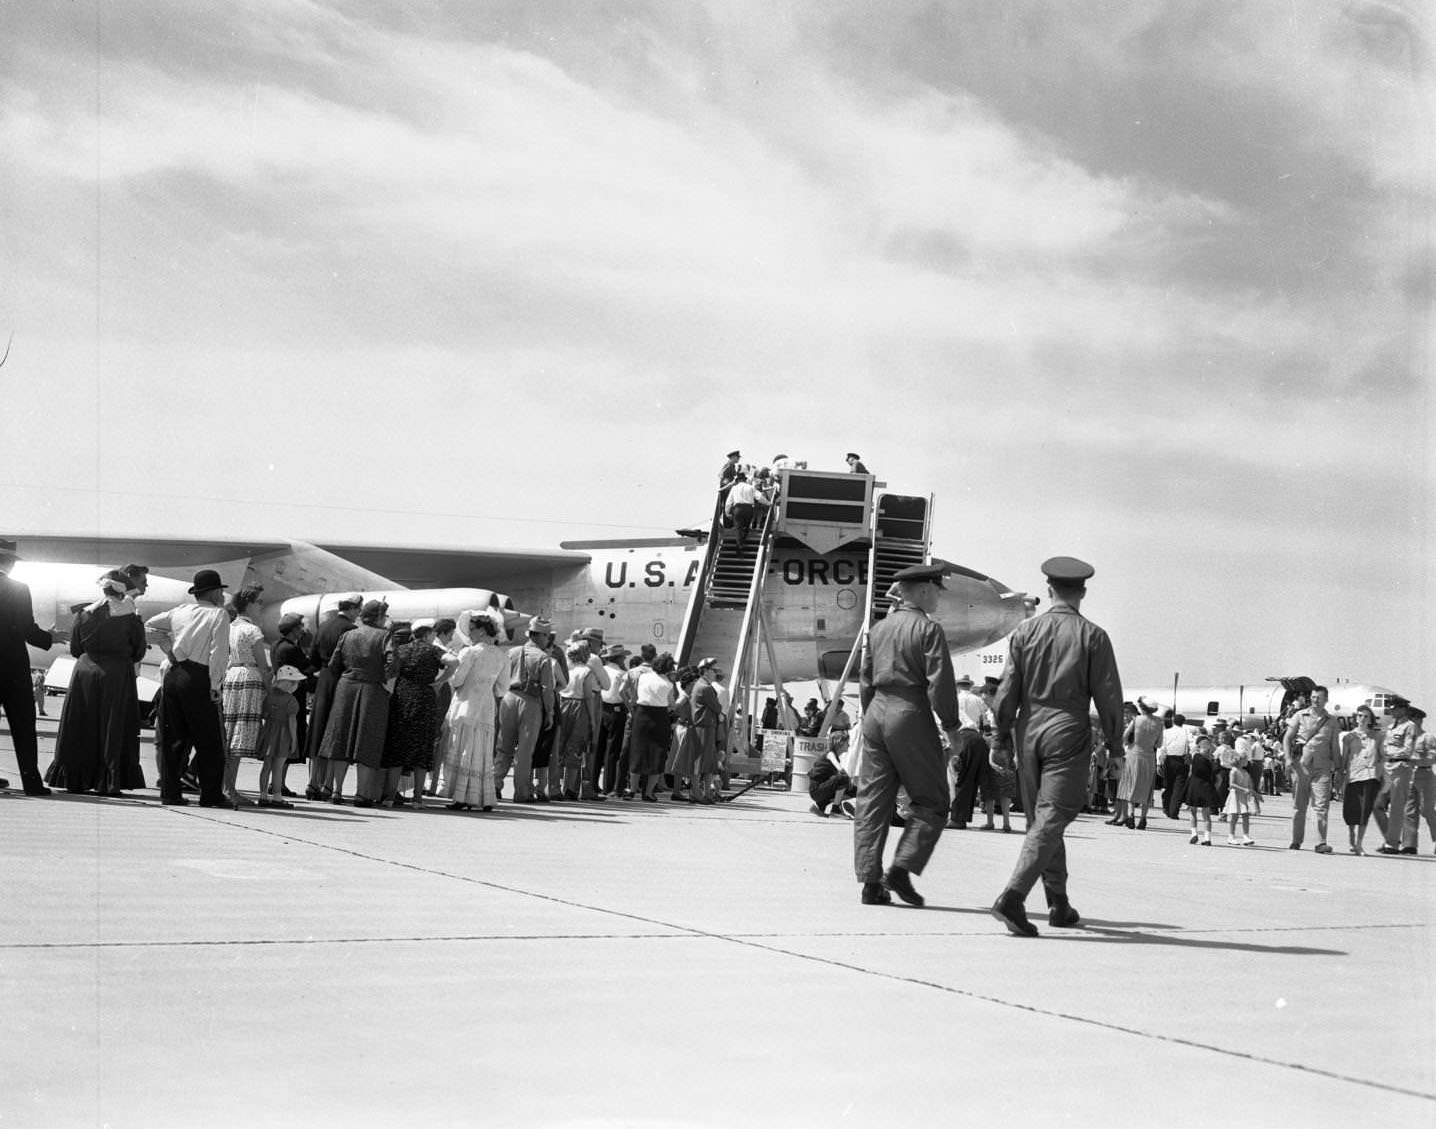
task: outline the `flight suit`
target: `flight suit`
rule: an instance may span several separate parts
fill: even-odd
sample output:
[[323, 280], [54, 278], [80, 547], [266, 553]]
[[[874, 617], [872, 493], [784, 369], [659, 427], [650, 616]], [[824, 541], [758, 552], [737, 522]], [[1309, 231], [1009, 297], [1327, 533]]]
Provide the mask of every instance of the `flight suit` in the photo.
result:
[[1122, 691], [1114, 654], [1108, 635], [1074, 609], [1059, 602], [1042, 615], [1021, 623], [1010, 638], [1008, 661], [993, 704], [1000, 740], [1014, 732], [1027, 829], [1016, 866], [1007, 886], [1024, 898], [1040, 878], [1050, 906], [1066, 900], [1065, 827], [1082, 811], [1093, 748], [1088, 702], [1094, 703], [1109, 749], [1121, 748]]
[[862, 729], [864, 746], [855, 813], [855, 872], [860, 883], [877, 883], [883, 879], [883, 853], [900, 786], [906, 789], [910, 799], [909, 816], [893, 859], [893, 865], [920, 876], [944, 828], [949, 800], [945, 756], [933, 714], [947, 731], [959, 724], [955, 678], [944, 630], [919, 608], [905, 602], [872, 628], [861, 674]]

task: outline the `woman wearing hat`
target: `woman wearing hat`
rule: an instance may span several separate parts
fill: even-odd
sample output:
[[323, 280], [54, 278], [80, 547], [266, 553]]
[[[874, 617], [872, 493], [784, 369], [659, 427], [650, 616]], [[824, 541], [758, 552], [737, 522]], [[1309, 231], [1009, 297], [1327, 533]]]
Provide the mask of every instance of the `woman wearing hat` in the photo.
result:
[[297, 613], [287, 613], [278, 622], [279, 638], [271, 650], [271, 658], [275, 669], [286, 665], [300, 672], [301, 679], [292, 694], [297, 704], [295, 748], [286, 763], [303, 762], [307, 738], [307, 717], [309, 692], [313, 685], [314, 670], [310, 662], [309, 647], [304, 617]]
[[329, 790], [332, 803], [343, 804], [343, 785], [350, 764], [357, 762], [361, 767], [355, 806], [373, 807], [381, 797], [380, 765], [388, 726], [389, 696], [384, 683], [394, 675], [395, 661], [384, 623], [388, 605], [372, 599], [362, 606], [359, 626], [343, 634], [329, 664], [339, 676], [328, 721], [318, 754], [329, 763], [325, 787]]
[[[433, 645], [433, 625], [414, 626], [409, 641], [399, 644], [397, 637], [395, 651], [396, 677], [391, 697], [389, 727], [381, 766], [386, 774], [384, 794], [394, 796], [395, 805], [411, 802], [416, 807], [422, 807], [424, 778], [432, 767], [439, 721], [436, 684], [444, 679], [458, 660]], [[415, 780], [412, 802], [396, 796], [399, 775], [412, 772]]]
[[135, 609], [128, 577], [119, 570], [111, 570], [99, 579], [102, 598], [79, 612], [71, 636], [71, 653], [78, 659], [64, 701], [53, 761], [46, 774], [46, 783], [75, 793], [92, 791], [115, 797], [125, 789], [143, 788], [145, 783], [140, 763], [139, 718], [135, 665], [143, 659], [146, 648], [144, 629]]
[[494, 757], [497, 733], [498, 706], [505, 692], [508, 656], [496, 643], [503, 626], [501, 615], [492, 611], [466, 611], [459, 617], [458, 632], [473, 641], [461, 650], [448, 684], [452, 689], [452, 701], [447, 713], [441, 755], [443, 782], [438, 794], [451, 800], [450, 810], [492, 810], [497, 801]]
[[[1156, 752], [1161, 743], [1164, 731], [1156, 703], [1144, 696], [1137, 700], [1138, 715], [1129, 722], [1123, 733], [1124, 764], [1118, 788], [1114, 816], [1108, 823], [1123, 824], [1128, 828], [1147, 829], [1147, 819], [1156, 773]], [[1134, 823], [1134, 811], [1140, 812]]]

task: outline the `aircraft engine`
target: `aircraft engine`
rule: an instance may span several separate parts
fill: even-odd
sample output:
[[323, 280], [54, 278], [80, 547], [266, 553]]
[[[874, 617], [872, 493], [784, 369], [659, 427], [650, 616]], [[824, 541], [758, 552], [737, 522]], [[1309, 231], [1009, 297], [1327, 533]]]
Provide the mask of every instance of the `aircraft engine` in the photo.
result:
[[378, 599], [387, 602], [389, 619], [398, 621], [431, 620], [445, 617], [457, 619], [460, 613], [473, 610], [492, 609], [502, 613], [509, 628], [522, 619], [508, 596], [488, 590], [473, 588], [444, 588], [440, 589], [408, 589], [377, 591], [362, 590], [313, 594], [292, 597], [275, 606], [265, 607], [261, 624], [267, 638], [276, 638], [278, 621], [284, 615], [294, 613], [302, 615], [309, 630], [314, 631], [325, 614], [336, 609], [340, 600], [356, 592], [365, 600]]

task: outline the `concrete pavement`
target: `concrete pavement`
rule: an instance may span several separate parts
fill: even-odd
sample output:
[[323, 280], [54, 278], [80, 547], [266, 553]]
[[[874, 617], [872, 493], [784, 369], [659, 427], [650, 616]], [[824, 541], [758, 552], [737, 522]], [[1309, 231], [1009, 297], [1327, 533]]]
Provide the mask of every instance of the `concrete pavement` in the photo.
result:
[[[1374, 1116], [1406, 1126], [1436, 1125], [1435, 858], [1350, 857], [1338, 817], [1330, 857], [1286, 850], [1285, 797], [1254, 822], [1259, 848], [1189, 847], [1185, 830], [1159, 816], [1147, 833], [1110, 828], [1084, 817], [1068, 835], [1082, 929], [1049, 931], [1033, 897], [1040, 940], [1011, 939], [985, 911], [1010, 869], [1021, 835], [949, 831], [919, 885], [929, 909], [861, 907], [851, 872], [851, 824], [811, 817], [804, 797], [761, 791], [719, 808], [621, 803], [502, 807], [492, 815], [354, 809], [302, 802], [293, 811], [160, 808], [155, 799], [29, 798], [0, 796], [2, 1126], [866, 1126], [997, 1117], [1012, 1125], [1328, 1125]], [[0, 738], [0, 774], [18, 782], [7, 736]]]

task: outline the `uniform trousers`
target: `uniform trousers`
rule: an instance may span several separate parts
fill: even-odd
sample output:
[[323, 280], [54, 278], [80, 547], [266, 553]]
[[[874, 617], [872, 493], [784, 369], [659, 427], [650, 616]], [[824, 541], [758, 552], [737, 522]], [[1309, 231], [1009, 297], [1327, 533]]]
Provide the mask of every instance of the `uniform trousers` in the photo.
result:
[[1038, 881], [1042, 882], [1049, 906], [1066, 899], [1068, 874], [1064, 839], [1065, 829], [1080, 812], [1085, 799], [1092, 752], [1090, 732], [1085, 715], [1075, 733], [1044, 735], [1035, 740], [1021, 740], [1019, 775], [1027, 827], [1014, 871], [1006, 886], [1025, 898]]
[[882, 878], [884, 846], [896, 806], [899, 787], [905, 787], [910, 798], [909, 815], [894, 856], [892, 865], [920, 875], [943, 831], [949, 804], [945, 760], [938, 732], [926, 694], [921, 691], [908, 698], [880, 690], [865, 710], [863, 722], [864, 754], [859, 780], [855, 820], [855, 874], [861, 883], [879, 882]]
[[194, 753], [193, 771], [199, 782], [201, 803], [223, 799], [222, 786], [226, 752], [220, 704], [212, 698], [209, 666], [203, 662], [181, 661], [172, 664], [164, 677], [162, 699], [163, 760], [161, 778], [162, 800], [182, 799], [182, 781], [191, 749]]
[[[1298, 763], [1292, 765], [1293, 807], [1291, 842], [1298, 845], [1303, 842], [1307, 809], [1311, 807], [1315, 812], [1318, 823], [1318, 833], [1322, 842], [1326, 837], [1326, 824], [1332, 791], [1332, 773], [1330, 769], [1309, 769]], [[1399, 832], [1400, 821], [1396, 820]]]
[[499, 708], [499, 734], [495, 760], [494, 775], [496, 786], [502, 786], [510, 767], [514, 768], [514, 800], [527, 800], [533, 797], [533, 755], [544, 720], [543, 700], [537, 695], [526, 695], [510, 690], [505, 693]]
[[621, 703], [603, 703], [599, 735], [593, 771], [593, 782], [604, 794], [623, 788], [628, 772], [628, 756], [624, 733], [628, 714], [627, 707]]
[[976, 729], [962, 728], [958, 733], [958, 745], [952, 752], [952, 760], [955, 770], [952, 774], [953, 792], [949, 815], [954, 823], [964, 825], [970, 821], [981, 786], [990, 774], [989, 749], [986, 741]]
[[1399, 847], [1401, 843], [1404, 814], [1415, 767], [1408, 762], [1397, 761], [1386, 763], [1386, 774], [1374, 805], [1373, 815], [1387, 846]]
[[1436, 841], [1436, 781], [1431, 767], [1416, 767], [1412, 775], [1405, 805], [1402, 834], [1402, 847], [1415, 848], [1418, 844], [1420, 823], [1424, 818], [1433, 841]]
[[0, 673], [0, 706], [4, 712], [11, 735], [22, 786], [31, 789], [44, 787], [38, 764], [38, 742], [36, 734], [36, 715], [35, 700], [29, 669], [22, 671]]

